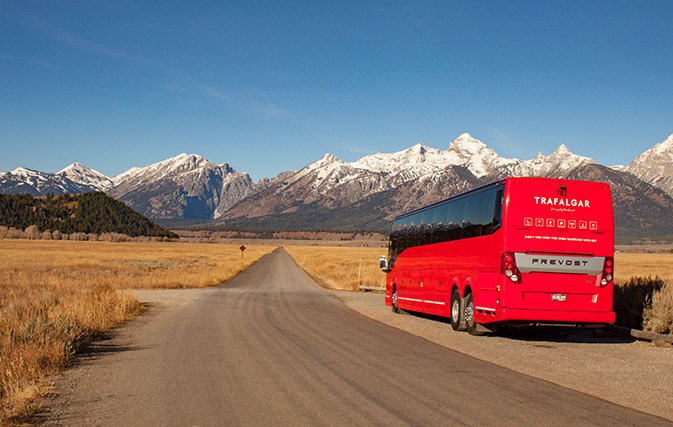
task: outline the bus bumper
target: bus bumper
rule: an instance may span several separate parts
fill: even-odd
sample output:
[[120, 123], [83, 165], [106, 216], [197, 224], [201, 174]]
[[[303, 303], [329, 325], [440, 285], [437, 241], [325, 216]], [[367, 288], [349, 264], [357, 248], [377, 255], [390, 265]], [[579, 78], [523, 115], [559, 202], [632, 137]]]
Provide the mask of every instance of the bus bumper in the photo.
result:
[[541, 324], [560, 324], [575, 325], [598, 324], [611, 324], [615, 322], [615, 313], [611, 311], [607, 312], [566, 311], [531, 310], [522, 309], [501, 308], [497, 312], [496, 316], [484, 316], [483, 320], [477, 317], [477, 321], [484, 320], [488, 322], [496, 321], [501, 322]]

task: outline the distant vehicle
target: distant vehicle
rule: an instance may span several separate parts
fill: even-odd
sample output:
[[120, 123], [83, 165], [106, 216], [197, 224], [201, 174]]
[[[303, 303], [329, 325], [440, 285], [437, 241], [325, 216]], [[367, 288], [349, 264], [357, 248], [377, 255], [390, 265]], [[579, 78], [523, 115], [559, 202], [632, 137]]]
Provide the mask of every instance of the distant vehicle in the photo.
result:
[[449, 317], [454, 330], [465, 330], [474, 335], [496, 330], [499, 325], [579, 327], [602, 327], [615, 321], [613, 307], [614, 221], [610, 186], [603, 183], [537, 178], [507, 178], [396, 217], [391, 230], [388, 256], [380, 260], [381, 268], [387, 273], [385, 303], [396, 312], [401, 309]]

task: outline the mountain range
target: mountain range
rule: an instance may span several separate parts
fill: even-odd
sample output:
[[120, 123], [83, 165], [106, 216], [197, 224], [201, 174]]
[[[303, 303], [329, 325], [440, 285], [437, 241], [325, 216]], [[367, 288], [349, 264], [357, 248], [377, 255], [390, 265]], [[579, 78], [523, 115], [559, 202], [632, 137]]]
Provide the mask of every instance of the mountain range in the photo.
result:
[[608, 167], [597, 164], [593, 159], [573, 154], [563, 145], [547, 157], [540, 153], [531, 160], [506, 159], [469, 134], [462, 134], [444, 150], [436, 149], [420, 143], [397, 153], [377, 153], [348, 164], [329, 154], [298, 171], [286, 171], [270, 179], [263, 179], [255, 183], [246, 172], [237, 172], [227, 163], [217, 165], [196, 154], [183, 154], [143, 168], [133, 168], [113, 178], [76, 163], [54, 174], [20, 168], [0, 174], [0, 193], [41, 195], [103, 191], [151, 219], [173, 218], [215, 220], [217, 224], [286, 228], [385, 229], [394, 215], [450, 196], [480, 185], [509, 176], [535, 176], [608, 182], [612, 187], [617, 234], [633, 236], [673, 234], [673, 135], [640, 155], [627, 166]]

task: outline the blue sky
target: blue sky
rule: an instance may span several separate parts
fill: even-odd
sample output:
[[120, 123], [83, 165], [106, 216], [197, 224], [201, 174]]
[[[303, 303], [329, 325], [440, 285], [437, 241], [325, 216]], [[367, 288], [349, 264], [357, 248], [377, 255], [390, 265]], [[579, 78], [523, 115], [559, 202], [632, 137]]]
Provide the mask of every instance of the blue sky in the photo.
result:
[[7, 0], [0, 3], [0, 172], [22, 167], [53, 173], [76, 161], [111, 176], [183, 153], [194, 153], [249, 173], [255, 181], [307, 165], [329, 152], [348, 162], [368, 154], [399, 151], [420, 142], [441, 149], [466, 131], [502, 156], [531, 160], [539, 151], [548, 156], [561, 144], [604, 165], [625, 164], [673, 133], [673, 3], [669, 1], [352, 1], [164, 1], [158, 2], [79, 0]]

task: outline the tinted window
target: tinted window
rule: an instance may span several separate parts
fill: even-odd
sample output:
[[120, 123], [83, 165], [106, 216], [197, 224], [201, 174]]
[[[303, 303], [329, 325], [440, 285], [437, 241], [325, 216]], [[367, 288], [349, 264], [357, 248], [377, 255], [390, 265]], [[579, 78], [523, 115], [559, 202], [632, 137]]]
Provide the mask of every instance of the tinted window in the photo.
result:
[[483, 192], [483, 203], [481, 219], [481, 235], [487, 235], [493, 233], [493, 228], [495, 208], [495, 202], [496, 188], [491, 188]]
[[419, 240], [418, 244], [423, 245], [430, 244], [431, 242], [432, 225], [433, 215], [433, 209], [429, 209], [420, 213], [420, 221]]
[[403, 250], [415, 246], [481, 236], [491, 234], [501, 226], [502, 218], [503, 195], [504, 191], [502, 187], [493, 186], [459, 198], [444, 202], [429, 209], [399, 219], [394, 222], [391, 232], [390, 251], [391, 255], [397, 257]]
[[420, 230], [420, 212], [411, 216], [407, 220], [407, 225], [403, 239], [404, 244], [403, 245], [404, 249], [416, 246], [418, 245], [418, 237]]
[[451, 201], [448, 208], [446, 225], [447, 231], [447, 240], [456, 240], [462, 238], [462, 228], [463, 218], [464, 202], [465, 198], [462, 198], [457, 200]]
[[432, 211], [433, 212], [432, 221], [433, 224], [445, 224], [446, 222], [448, 207], [448, 203], [442, 203], [434, 208]]
[[482, 215], [484, 196], [484, 192], [470, 194], [470, 196], [465, 198], [465, 203], [463, 221], [463, 238], [477, 237], [481, 236], [482, 222]]
[[448, 240], [446, 223], [446, 219], [448, 210], [448, 203], [442, 203], [434, 208], [433, 211], [432, 238], [432, 243], [440, 243]]
[[504, 201], [504, 191], [505, 190], [501, 189], [496, 192], [495, 200], [494, 213], [494, 219], [492, 231], [496, 231], [500, 227], [502, 223], [502, 209]]

